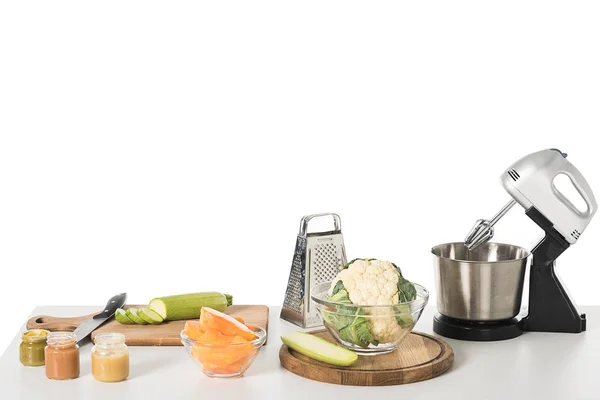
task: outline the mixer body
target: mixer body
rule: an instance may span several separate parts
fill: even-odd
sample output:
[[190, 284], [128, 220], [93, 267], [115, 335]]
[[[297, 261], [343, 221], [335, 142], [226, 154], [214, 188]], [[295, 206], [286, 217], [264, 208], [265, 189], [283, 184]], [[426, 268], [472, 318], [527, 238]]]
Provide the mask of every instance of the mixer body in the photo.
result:
[[[438, 297], [438, 313], [434, 318], [434, 331], [440, 335], [462, 340], [487, 341], [511, 339], [526, 331], [578, 333], [586, 330], [586, 314], [580, 314], [555, 272], [556, 259], [573, 244], [577, 242], [597, 210], [597, 204], [591, 189], [583, 176], [566, 158], [566, 154], [556, 149], [546, 149], [523, 157], [504, 171], [501, 177], [502, 184], [513, 199], [490, 220], [479, 220], [467, 236], [464, 243], [451, 243], [437, 246], [432, 249]], [[527, 315], [519, 317], [524, 278], [529, 255], [528, 251], [518, 247], [487, 242], [493, 237], [494, 226], [516, 202], [526, 210], [526, 215], [545, 232], [545, 236], [532, 250], [529, 284], [529, 299]], [[578, 208], [555, 186], [555, 180], [561, 173], [567, 176], [585, 204], [584, 208]]]
[[[574, 244], [583, 233], [597, 209], [597, 204], [593, 193], [589, 185], [577, 168], [566, 159], [566, 154], [554, 149], [547, 149], [525, 156], [506, 169], [501, 176], [501, 182], [506, 191], [526, 210], [535, 207], [570, 244]], [[585, 203], [587, 209], [581, 210], [572, 203], [555, 185], [555, 179], [560, 173], [567, 176]]]

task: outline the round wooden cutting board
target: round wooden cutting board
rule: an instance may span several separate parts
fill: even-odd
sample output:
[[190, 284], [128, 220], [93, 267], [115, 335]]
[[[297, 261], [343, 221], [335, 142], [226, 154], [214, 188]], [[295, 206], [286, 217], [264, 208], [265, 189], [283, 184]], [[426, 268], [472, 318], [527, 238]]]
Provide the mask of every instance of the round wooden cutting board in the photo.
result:
[[[417, 382], [437, 377], [447, 371], [452, 365], [454, 358], [453, 350], [446, 342], [438, 338], [419, 332], [411, 332], [400, 344], [397, 350], [391, 353], [375, 356], [360, 356], [357, 362], [349, 367], [339, 367], [323, 363], [309, 358], [289, 348], [285, 344], [281, 347], [279, 355], [282, 366], [295, 374], [310, 379], [323, 382], [346, 385], [365, 386], [375, 386], [396, 385]], [[335, 342], [331, 335], [325, 330], [310, 332], [331, 342]]]

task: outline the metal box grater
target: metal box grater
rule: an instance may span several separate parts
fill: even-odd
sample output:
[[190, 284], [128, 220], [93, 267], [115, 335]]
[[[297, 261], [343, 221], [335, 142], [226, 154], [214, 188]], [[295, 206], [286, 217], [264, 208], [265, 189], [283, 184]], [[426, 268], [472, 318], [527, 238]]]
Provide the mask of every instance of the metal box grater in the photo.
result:
[[[341, 228], [341, 218], [336, 214], [328, 213], [304, 216], [301, 220], [300, 229], [297, 239], [295, 251], [281, 314], [281, 318], [305, 329], [323, 325], [310, 298], [310, 289], [317, 284], [333, 280], [346, 262], [346, 257]], [[328, 216], [333, 217], [334, 231], [307, 233], [309, 221], [314, 218]]]

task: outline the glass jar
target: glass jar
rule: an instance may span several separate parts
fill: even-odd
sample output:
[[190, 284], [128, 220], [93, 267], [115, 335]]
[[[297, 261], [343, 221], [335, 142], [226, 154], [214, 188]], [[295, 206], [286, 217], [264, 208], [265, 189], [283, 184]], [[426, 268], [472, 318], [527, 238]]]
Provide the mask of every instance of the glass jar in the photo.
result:
[[45, 349], [46, 377], [50, 379], [62, 380], [73, 379], [79, 377], [80, 371], [79, 347], [76, 343], [76, 335], [72, 332], [50, 332], [47, 337], [47, 345]]
[[47, 336], [49, 331], [41, 329], [32, 329], [34, 330], [29, 330], [23, 333], [20, 348], [20, 362], [25, 366], [31, 366], [33, 367], [45, 365], [45, 351]]
[[125, 335], [118, 333], [98, 334], [94, 339], [95, 344], [92, 350], [92, 374], [95, 379], [101, 382], [119, 382], [125, 380], [129, 375], [129, 352], [128, 348], [125, 344]]

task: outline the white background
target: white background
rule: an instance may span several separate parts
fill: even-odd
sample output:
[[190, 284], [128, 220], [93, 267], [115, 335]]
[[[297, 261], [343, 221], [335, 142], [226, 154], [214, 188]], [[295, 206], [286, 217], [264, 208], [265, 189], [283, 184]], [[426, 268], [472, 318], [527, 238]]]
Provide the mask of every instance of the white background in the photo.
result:
[[[282, 304], [301, 215], [329, 211], [340, 213], [349, 258], [364, 256], [395, 260], [408, 278], [433, 289], [431, 245], [462, 239], [477, 218], [490, 218], [509, 198], [499, 183], [499, 174], [521, 156], [550, 146], [564, 150], [600, 196], [600, 172], [597, 139], [600, 128], [600, 4], [596, 2], [469, 1], [387, 2], [324, 1], [144, 2], [6, 1], [0, 4], [0, 230], [0, 352], [5, 348], [35, 305], [102, 305], [112, 295], [126, 290], [132, 303], [147, 301], [155, 296], [215, 289], [233, 294], [236, 303]], [[600, 221], [593, 221], [579, 242], [560, 258], [558, 271], [578, 304], [600, 304], [598, 252]], [[497, 226], [496, 240], [530, 247], [541, 233], [517, 205]]]

